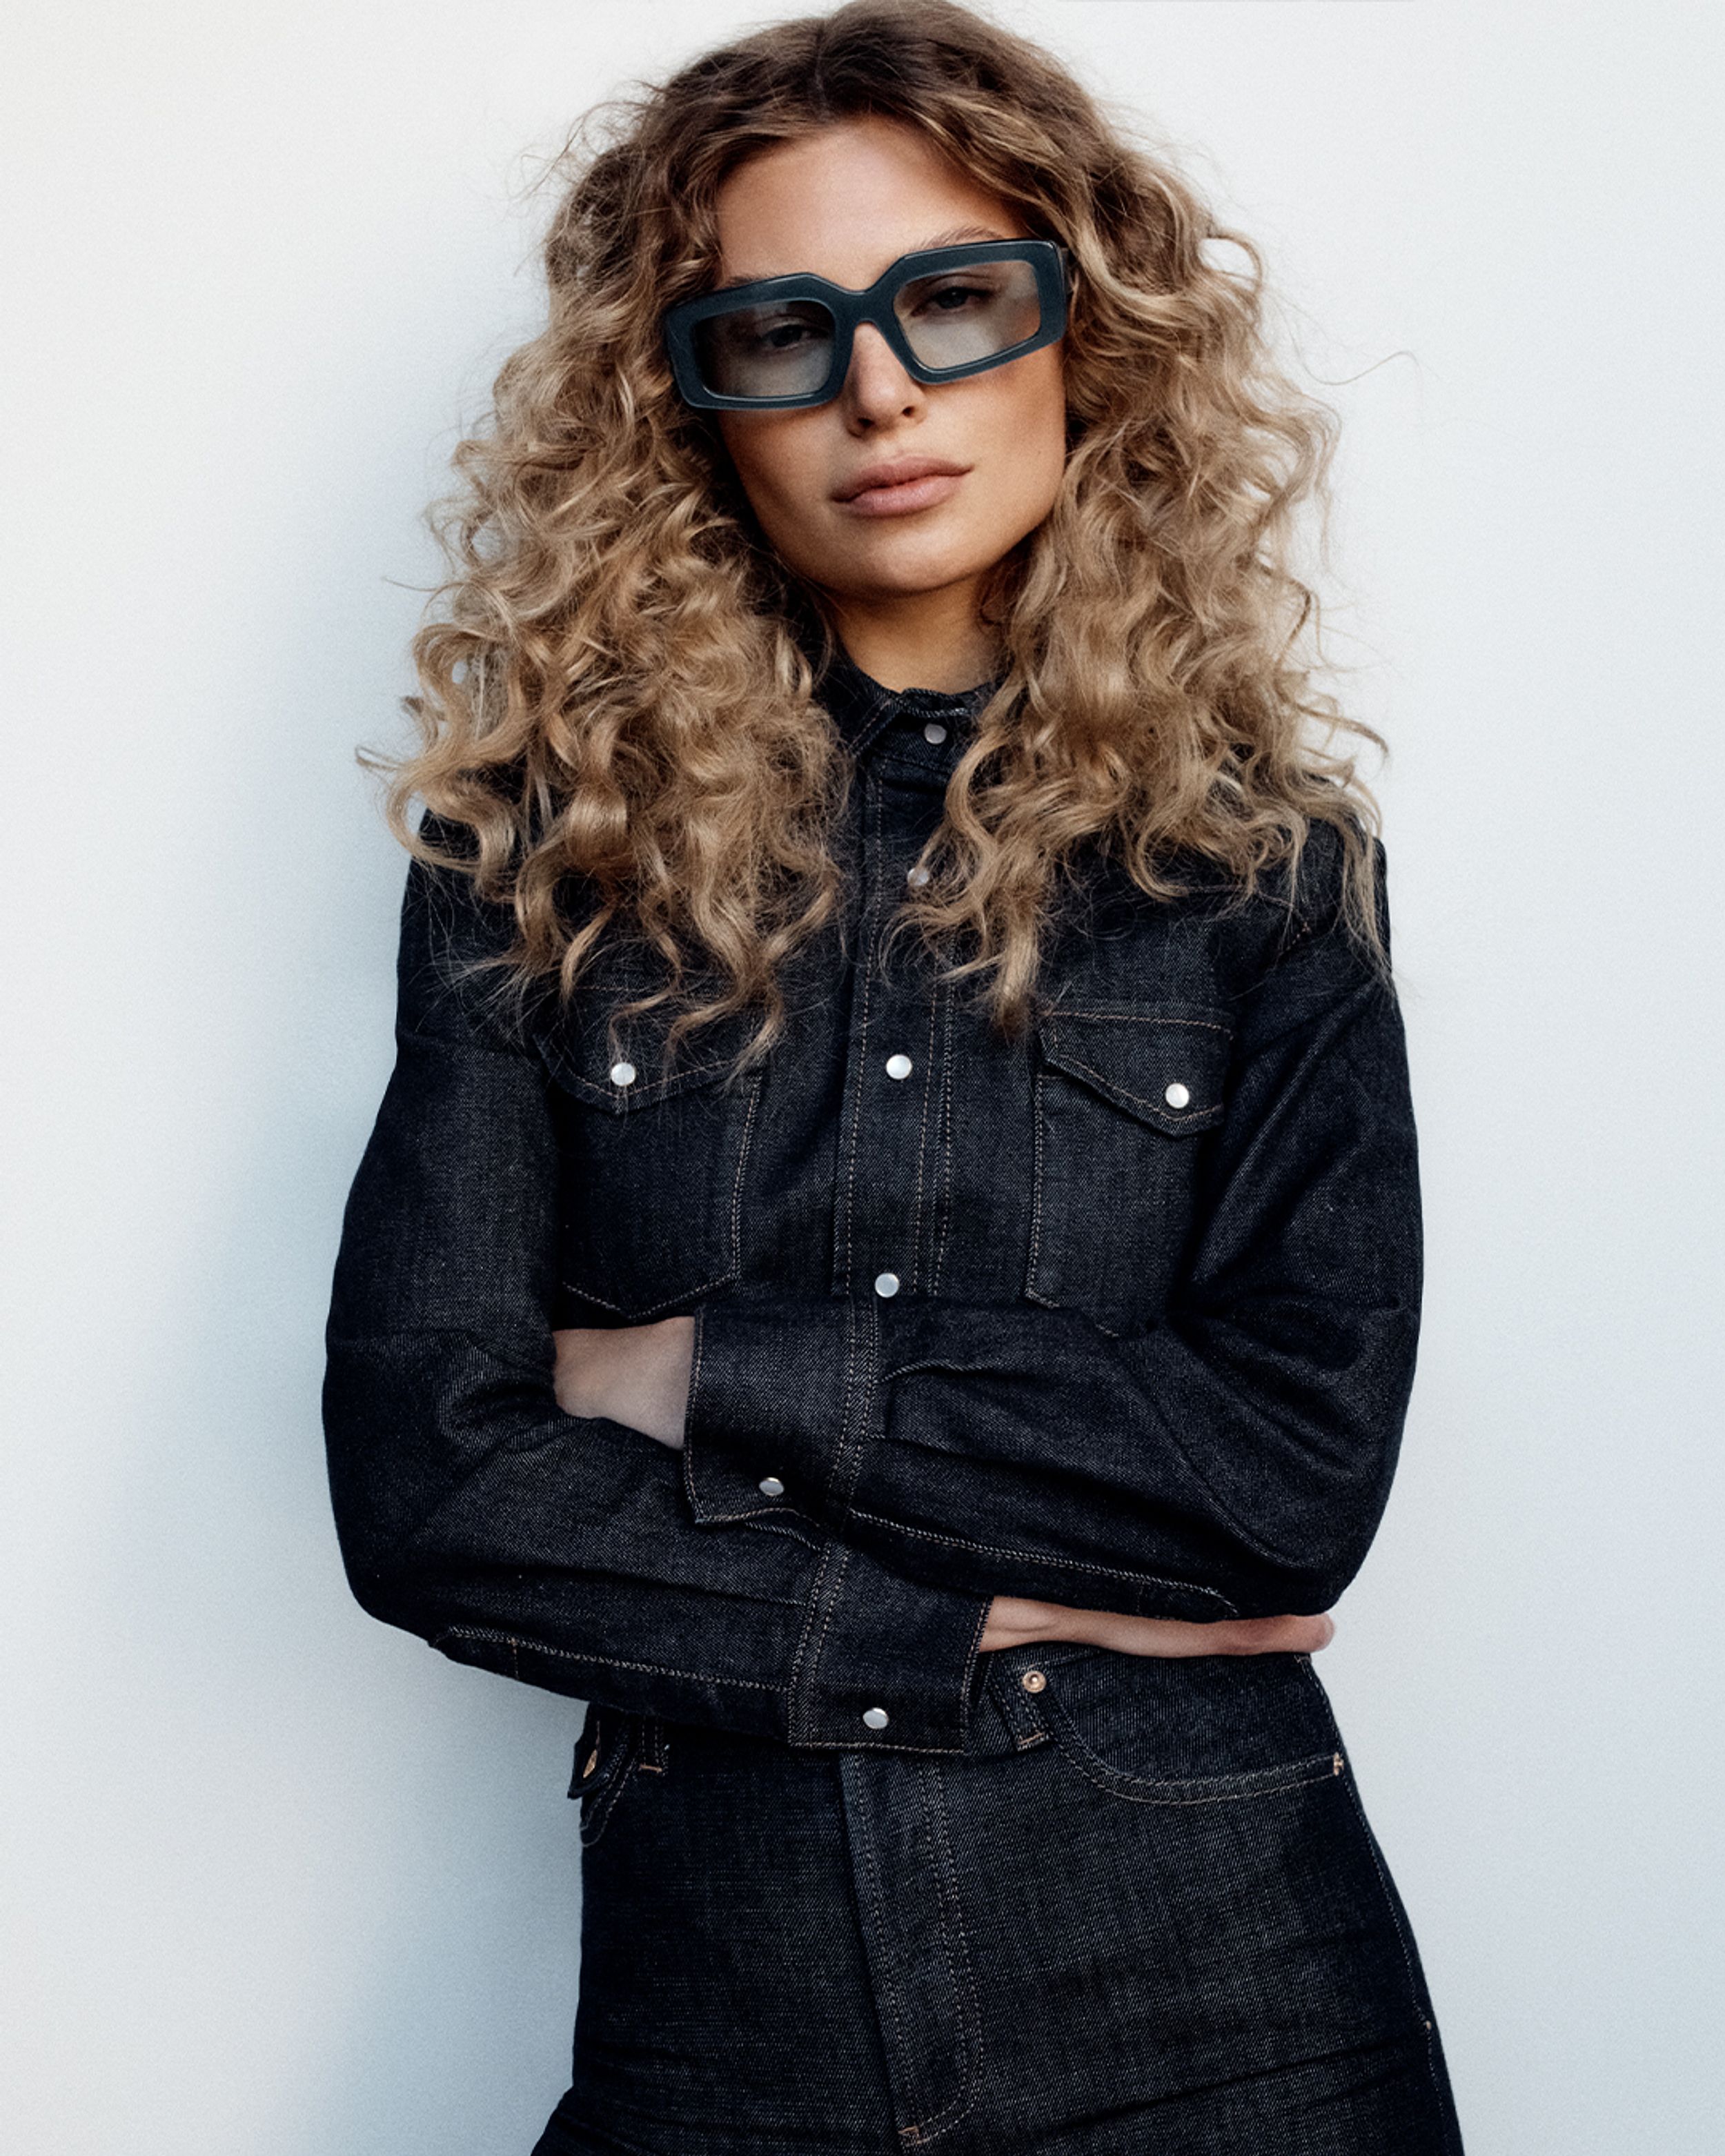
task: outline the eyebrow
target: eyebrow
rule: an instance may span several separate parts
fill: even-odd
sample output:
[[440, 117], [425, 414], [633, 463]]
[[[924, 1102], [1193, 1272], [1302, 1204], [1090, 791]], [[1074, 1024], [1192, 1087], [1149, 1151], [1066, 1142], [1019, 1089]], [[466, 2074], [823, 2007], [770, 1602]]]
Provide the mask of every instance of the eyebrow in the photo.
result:
[[[927, 237], [904, 252], [922, 252], [974, 241], [1007, 240], [1011, 235], [978, 224], [972, 223], [955, 227]], [[716, 291], [729, 290], [746, 285], [768, 280], [764, 276], [743, 275], [732, 278], [712, 288]], [[772, 275], [794, 274], [790, 272], [773, 272]]]

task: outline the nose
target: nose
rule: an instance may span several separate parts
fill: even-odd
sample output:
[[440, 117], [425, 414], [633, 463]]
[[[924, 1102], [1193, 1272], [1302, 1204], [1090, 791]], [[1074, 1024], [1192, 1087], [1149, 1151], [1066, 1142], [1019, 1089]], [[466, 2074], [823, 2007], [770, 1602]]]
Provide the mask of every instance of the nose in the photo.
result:
[[854, 426], [873, 426], [915, 413], [926, 401], [926, 390], [906, 370], [881, 333], [872, 324], [864, 323], [857, 326], [842, 398], [846, 419]]

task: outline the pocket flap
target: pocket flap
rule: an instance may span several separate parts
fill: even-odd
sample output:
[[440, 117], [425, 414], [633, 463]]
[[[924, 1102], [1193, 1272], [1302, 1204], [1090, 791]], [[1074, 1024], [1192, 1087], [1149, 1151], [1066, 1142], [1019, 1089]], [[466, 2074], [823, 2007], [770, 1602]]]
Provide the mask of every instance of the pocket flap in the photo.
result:
[[614, 1050], [608, 1021], [619, 1002], [629, 1000], [637, 990], [591, 994], [578, 989], [571, 1005], [540, 1025], [537, 1037], [540, 1053], [554, 1082], [583, 1103], [620, 1116], [686, 1092], [720, 1085], [758, 1020], [752, 1016], [734, 1016], [706, 1025], [680, 1044], [677, 1060], [668, 1074], [662, 1068], [663, 1044], [670, 1018], [665, 1007], [620, 1020]]
[[1136, 1119], [1173, 1135], [1208, 1129], [1222, 1121], [1232, 1028], [1213, 1013], [1126, 1004], [1086, 1004], [1081, 1008], [1050, 1009], [1037, 1020], [1043, 1063], [1074, 1078]]

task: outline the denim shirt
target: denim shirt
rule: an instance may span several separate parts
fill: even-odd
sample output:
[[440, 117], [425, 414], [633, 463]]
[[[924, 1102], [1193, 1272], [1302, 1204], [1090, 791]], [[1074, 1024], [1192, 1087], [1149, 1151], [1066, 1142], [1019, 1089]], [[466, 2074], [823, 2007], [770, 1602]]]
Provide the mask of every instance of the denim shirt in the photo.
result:
[[[987, 1661], [978, 1645], [993, 1594], [1197, 1620], [1327, 1609], [1358, 1570], [1385, 1507], [1414, 1368], [1421, 1237], [1414, 1125], [1397, 1004], [1341, 920], [1334, 834], [1317, 828], [1292, 893], [1274, 879], [1245, 904], [1210, 871], [1158, 902], [1097, 855], [1046, 936], [1035, 1023], [1012, 1043], [993, 1032], [971, 982], [945, 987], [913, 934], [879, 947], [988, 690], [888, 691], [839, 654], [819, 688], [856, 766], [837, 841], [850, 894], [845, 920], [789, 962], [788, 1033], [741, 1084], [727, 1070], [753, 1016], [706, 1029], [668, 1072], [650, 1015], [614, 1053], [605, 1021], [641, 963], [607, 958], [568, 1004], [511, 1029], [461, 976], [459, 961], [506, 947], [513, 921], [458, 874], [410, 864], [401, 922], [397, 1060], [346, 1206], [329, 1318], [324, 1414], [334, 1516], [350, 1585], [363, 1607], [461, 1661], [618, 1710], [770, 1736], [791, 1746], [963, 1754]], [[556, 1404], [552, 1327], [642, 1322], [692, 1312], [695, 1353], [681, 1449]]]

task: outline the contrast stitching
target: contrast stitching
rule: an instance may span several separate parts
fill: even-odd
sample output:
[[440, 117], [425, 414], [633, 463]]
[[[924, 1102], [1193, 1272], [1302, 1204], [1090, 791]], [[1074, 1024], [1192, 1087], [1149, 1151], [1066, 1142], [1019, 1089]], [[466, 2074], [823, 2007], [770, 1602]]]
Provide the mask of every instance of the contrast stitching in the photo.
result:
[[730, 1216], [730, 1240], [729, 1264], [731, 1275], [734, 1276], [740, 1267], [742, 1192], [752, 1142], [752, 1131], [762, 1089], [761, 1074], [757, 1074], [752, 1082], [750, 1100], [739, 1146], [737, 1165], [734, 1178]]
[[1193, 1807], [1221, 1802], [1241, 1801], [1340, 1776], [1344, 1771], [1344, 1755], [1338, 1750], [1310, 1756], [1288, 1764], [1235, 1774], [1162, 1780], [1133, 1775], [1111, 1765], [1086, 1746], [1070, 1716], [1052, 1700], [1044, 1706], [1052, 1709], [1053, 1732], [1057, 1745], [1092, 1784], [1123, 1800], [1168, 1807]]
[[1113, 1078], [1072, 1056], [1068, 1050], [1063, 1068], [1092, 1077], [1106, 1090], [1114, 1092], [1151, 1111], [1157, 1121], [1165, 1121], [1183, 1126], [1216, 1111], [1217, 1103], [1183, 1113], [1136, 1092]]
[[796, 1689], [816, 1611], [819, 1609], [827, 1573], [836, 1555], [838, 1568], [831, 1594], [827, 1596], [810, 1666], [810, 1684], [819, 1670], [836, 1602], [850, 1560], [850, 1552], [845, 1545], [831, 1543], [824, 1556], [811, 1600], [809, 1623], [806, 1626], [792, 1666], [792, 1712], [799, 1730], [806, 1727], [811, 1718], [809, 1705]]
[[844, 1502], [843, 1481], [847, 1436], [851, 1424], [851, 1410], [857, 1376], [857, 1358], [855, 1339], [859, 1317], [854, 1299], [848, 1299], [845, 1312], [845, 1389], [841, 1399], [837, 1449], [829, 1474], [829, 1491], [834, 1502]]
[[[885, 1938], [881, 1914], [884, 1898], [878, 1869], [878, 1859], [866, 1781], [860, 1768], [854, 1768], [850, 1779], [860, 1829], [860, 1839], [868, 1909], [878, 1938]], [[885, 1996], [891, 2022], [893, 2035], [901, 2056], [908, 2060], [908, 2048], [891, 1965], [891, 1955], [889, 1943], [880, 1958], [877, 1975], [879, 1989]], [[916, 2139], [919, 2131], [914, 2125], [899, 2129], [901, 2135]]]
[[739, 1268], [734, 1260], [719, 1274], [646, 1305], [623, 1305], [560, 1275], [559, 1284], [567, 1292], [618, 1313], [644, 1321], [656, 1312], [685, 1301], [737, 1279]]
[[486, 1628], [454, 1625], [437, 1633], [431, 1643], [435, 1647], [449, 1638], [485, 1640], [510, 1648], [513, 1668], [518, 1675], [518, 1650], [521, 1649], [583, 1664], [640, 1671], [692, 1681], [720, 1684], [777, 1693], [784, 1688], [764, 1681], [564, 1649], [536, 1640], [524, 1638]]
[[1200, 1028], [1230, 1035], [1235, 1029], [1221, 1022], [1166, 1016], [1151, 1013], [1123, 1012], [1062, 1004], [1044, 1014], [1041, 1024], [1051, 1032], [1055, 1031], [1060, 1021], [1069, 1018], [1099, 1018], [1116, 1022]]
[[[797, 1731], [806, 1730], [812, 1719], [812, 1706], [799, 1688], [799, 1676], [809, 1647], [816, 1610], [819, 1609], [829, 1568], [836, 1553], [839, 1567], [825, 1606], [809, 1667], [809, 1686], [815, 1682], [824, 1650], [824, 1645], [851, 1553], [844, 1544], [829, 1543], [811, 1592], [809, 1622], [805, 1625], [790, 1672], [789, 1722]], [[847, 1305], [845, 1382], [840, 1411], [839, 1460], [835, 1460], [833, 1494], [837, 1498], [836, 1471], [842, 1460], [843, 1435], [848, 1420], [855, 1381], [855, 1359], [849, 1346], [855, 1320], [851, 1306]]]
[[[955, 1866], [952, 1860], [942, 1771], [937, 1763], [929, 1771], [936, 1824], [928, 1836], [930, 1847], [959, 1937], [959, 1964], [955, 1968], [946, 1924], [941, 1924], [941, 1943], [955, 2000], [963, 2019], [968, 2001], [968, 2017], [964, 2025], [964, 2054], [958, 2088], [951, 2103], [918, 2129], [903, 2129], [906, 2139], [914, 2133], [917, 2146], [933, 2140], [964, 2117], [973, 2106], [982, 2051], [981, 2019]], [[964, 1979], [961, 1992], [958, 1979], [960, 1968]]]
[[[855, 1171], [865, 1090], [868, 1078], [867, 1046], [870, 1015], [875, 919], [879, 895], [873, 892], [864, 908], [861, 927], [861, 1002], [860, 1015], [859, 1060], [846, 1145], [845, 1198], [840, 1224], [842, 1257], [840, 1286], [847, 1293], [850, 1287]], [[869, 865], [870, 848], [866, 834], [864, 839], [865, 867]], [[877, 827], [880, 815], [878, 797], [872, 805]]]
[[942, 1535], [859, 1508], [852, 1508], [850, 1517], [886, 1528], [897, 1534], [1020, 1563], [1054, 1566], [1064, 1570], [1082, 1572], [1131, 1582], [1167, 1588], [1181, 1594], [1198, 1595], [1217, 1603], [1230, 1615], [1239, 1614], [1231, 1602], [1217, 1590], [1142, 1572], [1086, 1563], [1079, 1560], [1008, 1547], [984, 1545], [968, 1538]]
[[741, 1209], [742, 1196], [755, 1121], [762, 1088], [762, 1077], [757, 1073], [749, 1081], [749, 1099], [739, 1147], [731, 1201], [727, 1260], [722, 1271], [696, 1284], [684, 1286], [649, 1305], [622, 1304], [559, 1274], [560, 1285], [568, 1292], [618, 1314], [643, 1319], [735, 1280], [740, 1271]]
[[938, 1293], [952, 1209], [952, 1113], [953, 1094], [952, 1019], [954, 997], [937, 981], [932, 992], [932, 1008], [940, 1014], [942, 1029], [939, 1163], [937, 1182], [936, 1243], [931, 1291]]
[[1025, 1287], [1026, 1295], [1040, 1298], [1036, 1285], [1040, 1251], [1045, 1179], [1045, 1077], [1039, 1070], [1033, 1081], [1032, 1207], [1029, 1251]]
[[934, 1079], [934, 1046], [936, 1017], [934, 1004], [931, 998], [928, 1016], [928, 1067], [924, 1070], [921, 1089], [922, 1102], [917, 1137], [916, 1175], [912, 1221], [912, 1288], [920, 1287], [922, 1253], [925, 1239], [925, 1220], [923, 1197], [930, 1104]]
[[543, 1059], [552, 1077], [578, 1096], [620, 1116], [659, 1105], [691, 1086], [694, 1081], [728, 1067], [726, 1058], [716, 1057], [656, 1080], [641, 1081], [620, 1092], [603, 1081], [591, 1077], [552, 1048]]
[[[830, 1486], [833, 1500], [848, 1506], [860, 1469], [874, 1402], [878, 1389], [879, 1337], [878, 1313], [871, 1304], [865, 1313], [853, 1297], [847, 1304], [846, 1350], [846, 1390], [839, 1427], [839, 1450]], [[850, 1410], [859, 1359], [862, 1362], [861, 1405], [854, 1418]], [[859, 1327], [865, 1335], [860, 1358], [856, 1342]]]

